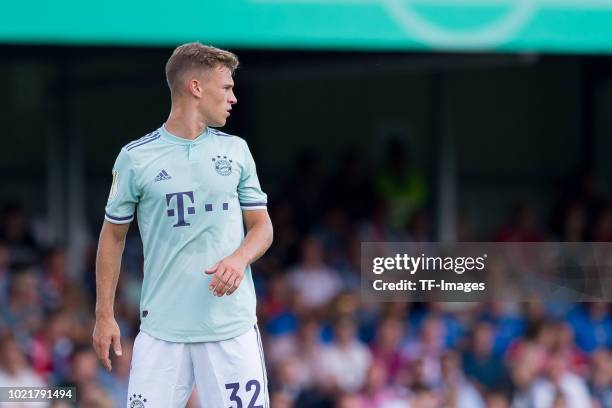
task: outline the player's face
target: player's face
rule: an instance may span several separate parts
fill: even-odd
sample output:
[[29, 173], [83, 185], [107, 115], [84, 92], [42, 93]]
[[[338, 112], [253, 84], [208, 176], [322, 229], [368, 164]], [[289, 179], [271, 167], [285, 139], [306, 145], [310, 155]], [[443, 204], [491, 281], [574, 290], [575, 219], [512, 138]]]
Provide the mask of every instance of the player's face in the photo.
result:
[[233, 92], [234, 83], [231, 72], [228, 68], [221, 66], [217, 67], [204, 73], [202, 83], [202, 96], [200, 100], [200, 111], [208, 126], [224, 126], [232, 108], [237, 100]]

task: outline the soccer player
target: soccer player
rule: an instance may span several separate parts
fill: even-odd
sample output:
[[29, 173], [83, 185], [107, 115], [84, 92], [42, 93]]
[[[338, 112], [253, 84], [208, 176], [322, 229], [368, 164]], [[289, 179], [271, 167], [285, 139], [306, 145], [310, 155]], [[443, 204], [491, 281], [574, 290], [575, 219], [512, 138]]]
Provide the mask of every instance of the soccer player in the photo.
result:
[[99, 242], [96, 270], [97, 301], [93, 345], [100, 361], [110, 371], [109, 348], [121, 356], [120, 331], [113, 312], [114, 299], [126, 234], [136, 212], [144, 249], [144, 276], [140, 305], [141, 329], [135, 340], [130, 374], [127, 406], [131, 408], [184, 407], [195, 385], [203, 407], [269, 407], [267, 381], [260, 335], [256, 323], [256, 300], [250, 265], [266, 251], [272, 242], [272, 226], [266, 207], [267, 197], [261, 190], [252, 156], [244, 139], [211, 128], [224, 126], [233, 106], [237, 101], [233, 91], [233, 74], [238, 65], [237, 57], [230, 52], [198, 43], [188, 43], [176, 48], [166, 64], [166, 75], [171, 94], [172, 107], [167, 121], [156, 130], [122, 147], [113, 169], [113, 180]]

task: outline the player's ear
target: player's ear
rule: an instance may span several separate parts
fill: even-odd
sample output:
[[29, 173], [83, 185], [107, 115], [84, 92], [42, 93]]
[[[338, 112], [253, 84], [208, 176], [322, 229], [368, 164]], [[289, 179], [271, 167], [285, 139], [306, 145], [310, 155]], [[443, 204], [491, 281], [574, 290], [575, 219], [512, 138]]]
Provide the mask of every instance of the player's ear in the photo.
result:
[[199, 80], [194, 78], [195, 79], [190, 79], [187, 84], [188, 89], [189, 93], [190, 93], [199, 99], [202, 95], [202, 88], [201, 84]]

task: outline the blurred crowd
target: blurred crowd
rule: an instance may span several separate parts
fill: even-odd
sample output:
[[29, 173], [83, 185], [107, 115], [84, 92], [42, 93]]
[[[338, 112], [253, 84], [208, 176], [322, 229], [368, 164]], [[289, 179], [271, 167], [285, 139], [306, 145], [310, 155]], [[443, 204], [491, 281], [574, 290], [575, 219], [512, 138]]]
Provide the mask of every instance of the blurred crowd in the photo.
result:
[[[264, 342], [272, 408], [298, 407], [381, 408], [612, 408], [612, 321], [609, 303], [494, 302], [471, 303], [365, 303], [360, 300], [360, 243], [366, 241], [433, 241], [432, 200], [426, 177], [411, 164], [410, 152], [400, 141], [391, 141], [383, 164], [374, 172], [359, 153], [350, 149], [340, 155], [335, 168], [325, 169], [316, 153], [304, 153], [296, 162], [296, 171], [270, 200], [269, 208], [275, 229], [274, 245], [252, 268], [258, 296], [258, 318]], [[77, 386], [78, 403], [53, 403], [51, 407], [125, 407], [132, 343], [139, 327], [139, 298], [142, 275], [142, 246], [135, 224], [129, 232], [118, 285], [115, 313], [122, 332], [123, 357], [112, 356], [113, 370], [107, 373], [98, 363], [90, 343], [94, 322], [95, 282], [95, 244], [83, 254], [85, 269], [72, 272], [66, 247], [45, 242], [38, 237], [30, 216], [19, 203], [4, 203], [0, 217], [0, 386]], [[505, 223], [490, 231], [476, 231], [465, 213], [456, 225], [459, 241], [612, 241], [612, 201], [584, 175], [559, 187], [559, 197], [549, 222], [541, 222], [533, 207], [524, 201], [513, 206]], [[192, 397], [188, 407], [199, 406]]]

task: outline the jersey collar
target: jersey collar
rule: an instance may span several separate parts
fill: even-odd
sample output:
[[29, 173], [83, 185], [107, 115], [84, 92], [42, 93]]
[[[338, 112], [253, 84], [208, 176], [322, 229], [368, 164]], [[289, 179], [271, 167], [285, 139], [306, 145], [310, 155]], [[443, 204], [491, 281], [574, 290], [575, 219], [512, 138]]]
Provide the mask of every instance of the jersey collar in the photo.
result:
[[199, 135], [199, 136], [192, 140], [186, 139], [175, 135], [166, 130], [165, 123], [160, 127], [159, 131], [161, 138], [171, 143], [177, 144], [188, 145], [196, 144], [204, 140], [209, 133], [209, 127], [206, 128], [203, 133]]

